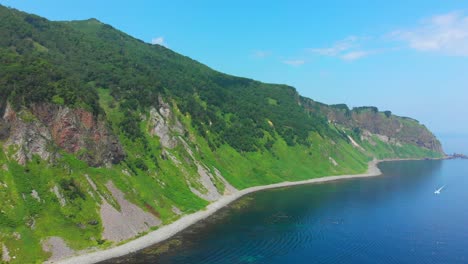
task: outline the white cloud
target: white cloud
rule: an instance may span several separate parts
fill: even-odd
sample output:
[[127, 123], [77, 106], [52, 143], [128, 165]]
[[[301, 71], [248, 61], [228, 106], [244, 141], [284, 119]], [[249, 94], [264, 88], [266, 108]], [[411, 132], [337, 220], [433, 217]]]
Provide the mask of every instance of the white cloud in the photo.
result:
[[262, 59], [263, 58], [269, 57], [272, 53], [270, 51], [258, 50], [253, 53], [253, 57]]
[[390, 34], [392, 38], [406, 42], [409, 47], [418, 51], [427, 52], [438, 52], [444, 54], [458, 56], [468, 56], [468, 16], [463, 15], [461, 12], [454, 12], [450, 13], [438, 15], [421, 21], [420, 25], [411, 29], [399, 30], [395, 31]]
[[297, 59], [299, 60], [285, 60], [282, 62], [288, 65], [295, 66], [300, 66], [306, 63], [305, 62], [304, 60]]
[[335, 56], [339, 55], [339, 54], [357, 46], [357, 42], [359, 38], [355, 36], [350, 36], [342, 40], [335, 42], [331, 47], [321, 48], [311, 48], [307, 50], [309, 51], [316, 54], [326, 56]]
[[359, 59], [375, 53], [375, 51], [359, 49], [361, 48], [361, 42], [370, 38], [366, 37], [350, 36], [342, 40], [335, 42], [332, 46], [323, 48], [314, 48], [306, 49], [310, 52], [322, 56], [336, 57], [340, 58], [344, 60], [351, 61]]
[[360, 50], [358, 51], [353, 51], [345, 53], [340, 56], [340, 58], [344, 60], [351, 61], [359, 59], [365, 57], [374, 53], [376, 52], [374, 51], [364, 51]]
[[151, 42], [153, 44], [157, 44], [163, 46], [167, 46], [166, 42], [165, 41], [164, 37], [156, 37], [152, 39]]

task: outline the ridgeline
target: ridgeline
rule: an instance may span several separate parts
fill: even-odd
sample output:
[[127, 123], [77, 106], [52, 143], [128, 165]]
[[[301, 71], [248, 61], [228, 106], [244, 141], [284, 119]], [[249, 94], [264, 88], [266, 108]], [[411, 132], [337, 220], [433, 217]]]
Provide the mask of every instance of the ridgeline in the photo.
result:
[[221, 73], [162, 46], [145, 43], [95, 19], [65, 22], [50, 21], [41, 17], [0, 6], [0, 150], [0, 243], [3, 247], [2, 259], [7, 262], [24, 263], [59, 259], [89, 248], [105, 248], [136, 237], [204, 208], [224, 195], [253, 186], [310, 179], [330, 175], [365, 173], [369, 161], [375, 158], [435, 158], [444, 156], [440, 143], [428, 129], [412, 118], [398, 117], [387, 111], [380, 113], [376, 107], [349, 108], [345, 105], [326, 105], [301, 96], [290, 86], [264, 83]]

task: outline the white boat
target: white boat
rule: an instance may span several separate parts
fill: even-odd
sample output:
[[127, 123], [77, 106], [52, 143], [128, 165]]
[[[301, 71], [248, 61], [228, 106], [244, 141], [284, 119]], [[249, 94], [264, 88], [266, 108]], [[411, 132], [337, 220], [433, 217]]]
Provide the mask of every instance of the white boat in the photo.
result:
[[434, 194], [440, 194], [442, 190], [445, 186], [445, 185], [441, 187], [434, 192]]

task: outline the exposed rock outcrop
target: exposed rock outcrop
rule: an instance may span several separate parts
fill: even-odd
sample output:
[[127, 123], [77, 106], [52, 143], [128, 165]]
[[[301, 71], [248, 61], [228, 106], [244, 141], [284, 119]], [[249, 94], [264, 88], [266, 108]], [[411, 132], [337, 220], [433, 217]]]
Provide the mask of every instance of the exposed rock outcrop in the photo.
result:
[[350, 136], [348, 134], [347, 137], [350, 141], [353, 146], [358, 149], [362, 151], [366, 151]]
[[228, 195], [237, 192], [238, 190], [227, 181], [222, 175], [220, 171], [216, 168], [214, 168], [215, 175], [222, 181], [225, 187], [224, 195]]
[[7, 150], [11, 145], [16, 150], [13, 154], [14, 158], [21, 164], [25, 164], [29, 160], [35, 155], [37, 155], [46, 161], [55, 155], [48, 150], [48, 145], [51, 141], [52, 138], [49, 129], [42, 123], [36, 119], [27, 112], [23, 112], [24, 115], [29, 115], [28, 118], [19, 116], [11, 107], [10, 105], [7, 105], [3, 118], [5, 124], [10, 127], [8, 138], [5, 144]]
[[44, 104], [33, 106], [33, 113], [40, 120], [50, 128], [52, 137], [55, 143], [60, 147], [70, 153], [79, 154], [78, 157], [86, 161], [93, 166], [99, 166], [111, 163], [119, 163], [125, 156], [123, 149], [118, 140], [110, 131], [105, 121], [97, 118], [91, 113], [82, 109], [71, 109], [66, 107]]
[[154, 136], [158, 136], [163, 147], [171, 149], [177, 145], [177, 140], [176, 136], [184, 133], [185, 129], [181, 123], [174, 115], [169, 104], [163, 101], [161, 97], [158, 98], [160, 106], [158, 110], [154, 107], [150, 109], [149, 125], [149, 129], [150, 135]]
[[218, 200], [221, 196], [221, 195], [218, 191], [214, 183], [214, 179], [212, 174], [210, 173], [206, 167], [195, 161], [195, 163], [197, 167], [197, 172], [199, 176], [199, 182], [202, 184], [206, 191], [205, 192], [201, 192], [196, 189], [192, 187], [190, 187], [193, 193], [197, 194], [200, 197], [206, 200], [210, 201], [214, 201]]
[[432, 133], [424, 126], [420, 124], [415, 120], [405, 120], [405, 118], [397, 117], [387, 117], [380, 113], [375, 113], [371, 111], [356, 113], [352, 113], [352, 121], [351, 126], [358, 127], [363, 131], [363, 135], [365, 138], [367, 132], [376, 135], [384, 142], [397, 145], [403, 143], [407, 143], [428, 149], [439, 153], [443, 153], [442, 145]]
[[31, 193], [31, 196], [39, 202], [42, 202], [42, 200], [39, 195], [37, 191], [33, 189]]
[[160, 113], [154, 108], [153, 107], [150, 111], [150, 119], [149, 121], [151, 126], [150, 131], [150, 135], [155, 136], [155, 135], [159, 137], [162, 146], [170, 149], [174, 148], [177, 144], [176, 138], [172, 135], [168, 122], [164, 119]]
[[176, 206], [172, 206], [171, 209], [173, 213], [177, 215], [181, 215], [183, 214], [181, 210], [177, 207]]
[[61, 194], [59, 189], [57, 185], [55, 185], [51, 190], [51, 192], [53, 192], [57, 198], [59, 202], [62, 207], [66, 205], [66, 201], [62, 194]]
[[317, 113], [324, 114], [331, 123], [337, 124], [353, 130], [357, 129], [363, 133], [362, 136], [366, 139], [371, 135], [377, 135], [381, 141], [393, 144], [411, 144], [420, 147], [442, 154], [444, 154], [441, 143], [437, 139], [427, 128], [416, 120], [409, 118], [392, 115], [389, 111], [383, 112], [379, 112], [377, 108], [373, 107], [361, 107], [350, 109], [345, 105], [328, 105], [317, 102], [307, 98], [302, 98], [301, 102], [304, 106], [306, 110], [312, 113]]
[[336, 160], [331, 157], [329, 157], [329, 161], [335, 166], [336, 166], [340, 165], [336, 162]]
[[166, 103], [159, 97], [159, 111], [154, 108], [150, 109], [149, 126], [150, 135], [158, 137], [163, 148], [172, 149], [181, 144], [189, 157], [186, 156], [185, 163], [195, 165], [197, 169], [197, 173], [199, 177], [197, 180], [201, 185], [194, 186], [189, 178], [189, 174], [178, 159], [167, 151], [163, 151], [163, 155], [173, 161], [176, 166], [178, 166], [184, 176], [191, 191], [199, 197], [208, 201], [213, 201], [217, 200], [223, 195], [219, 193], [215, 183], [215, 177], [204, 164], [197, 160], [192, 150], [185, 140], [181, 136], [185, 130], [182, 124], [174, 115], [169, 104]]
[[[190, 147], [185, 140], [181, 137], [179, 137], [179, 140], [182, 144], [185, 150], [190, 156], [189, 162], [193, 162], [197, 168], [197, 172], [199, 176], [199, 181], [203, 186], [205, 190], [201, 192], [194, 188], [190, 187], [193, 193], [197, 194], [200, 197], [206, 200], [210, 201], [214, 201], [219, 199], [223, 195], [218, 192], [218, 190], [214, 184], [215, 180], [213, 175], [206, 166], [197, 160], [192, 151]], [[219, 172], [219, 178], [224, 180], [224, 179]]]
[[11, 261], [11, 259], [9, 251], [5, 244], [2, 244], [2, 262], [6, 262], [6, 263]]
[[101, 166], [107, 164], [120, 162], [125, 156], [124, 152], [117, 138], [110, 133], [105, 121], [100, 120], [89, 112], [82, 109], [71, 109], [66, 107], [48, 104], [36, 104], [29, 109], [25, 109], [18, 112], [14, 111], [9, 104], [7, 105], [0, 128], [0, 134], [5, 134], [7, 139], [6, 146], [14, 145], [17, 149], [14, 155], [16, 160], [21, 164], [25, 164], [26, 161], [31, 159], [33, 155], [38, 155], [45, 160], [52, 160], [56, 157], [56, 153], [52, 150], [54, 145], [59, 147], [70, 153], [77, 154], [78, 158], [84, 160], [92, 166]]

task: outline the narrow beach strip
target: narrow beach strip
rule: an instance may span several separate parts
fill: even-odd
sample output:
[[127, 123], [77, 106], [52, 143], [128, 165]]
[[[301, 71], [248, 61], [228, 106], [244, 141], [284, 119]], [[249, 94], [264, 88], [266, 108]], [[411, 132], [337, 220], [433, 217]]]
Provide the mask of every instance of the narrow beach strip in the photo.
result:
[[168, 239], [185, 229], [198, 222], [205, 219], [231, 203], [247, 194], [263, 190], [307, 184], [320, 183], [345, 179], [368, 177], [378, 176], [382, 174], [377, 165], [380, 161], [375, 160], [368, 163], [368, 173], [351, 175], [329, 176], [300, 181], [290, 182], [284, 182], [261, 186], [250, 187], [222, 197], [209, 205], [204, 209], [194, 213], [184, 216], [172, 223], [164, 226], [141, 237], [135, 239], [126, 243], [112, 248], [91, 252], [61, 260], [52, 263], [67, 264], [88, 264], [95, 263], [127, 255], [135, 252]]

